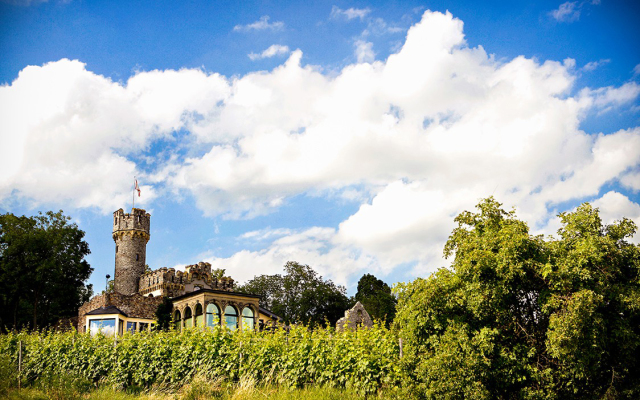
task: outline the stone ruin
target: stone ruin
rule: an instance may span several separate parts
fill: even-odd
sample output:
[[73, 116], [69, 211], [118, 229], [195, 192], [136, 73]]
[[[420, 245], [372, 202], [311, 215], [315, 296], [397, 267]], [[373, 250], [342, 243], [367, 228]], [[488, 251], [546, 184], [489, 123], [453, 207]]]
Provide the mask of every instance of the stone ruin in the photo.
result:
[[341, 331], [347, 329], [372, 328], [373, 322], [370, 316], [362, 304], [358, 301], [353, 308], [345, 311], [345, 316], [337, 321], [336, 326], [336, 330]]

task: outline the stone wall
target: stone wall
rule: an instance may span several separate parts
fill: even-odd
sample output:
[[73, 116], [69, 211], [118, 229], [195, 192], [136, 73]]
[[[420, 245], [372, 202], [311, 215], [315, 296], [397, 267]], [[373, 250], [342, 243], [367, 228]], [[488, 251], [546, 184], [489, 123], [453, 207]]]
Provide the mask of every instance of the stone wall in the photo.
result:
[[176, 297], [193, 291], [199, 289], [208, 289], [228, 291], [233, 291], [234, 287], [234, 280], [229, 277], [223, 277], [218, 279], [212, 275], [211, 264], [206, 262], [200, 262], [197, 264], [186, 266], [184, 272], [170, 268], [163, 267], [154, 271], [148, 272], [141, 276], [139, 283], [139, 293], [146, 296], [150, 294], [163, 296]]
[[154, 298], [145, 297], [139, 294], [127, 295], [119, 293], [108, 293], [93, 297], [90, 301], [85, 303], [80, 307], [78, 315], [78, 332], [84, 332], [85, 324], [85, 314], [91, 311], [102, 307], [115, 306], [123, 312], [129, 317], [155, 319], [155, 313], [159, 305], [163, 301], [163, 297], [152, 297]]
[[131, 214], [125, 214], [122, 209], [114, 212], [113, 229], [113, 238], [116, 244], [114, 284], [116, 292], [123, 293], [128, 295], [138, 293], [140, 277], [145, 273], [146, 257], [146, 245], [150, 237], [150, 216], [145, 210], [134, 208]]
[[337, 321], [336, 326], [337, 330], [351, 329], [368, 328], [372, 327], [373, 325], [372, 319], [362, 304], [358, 301], [354, 307], [349, 310], [345, 311], [345, 316]]

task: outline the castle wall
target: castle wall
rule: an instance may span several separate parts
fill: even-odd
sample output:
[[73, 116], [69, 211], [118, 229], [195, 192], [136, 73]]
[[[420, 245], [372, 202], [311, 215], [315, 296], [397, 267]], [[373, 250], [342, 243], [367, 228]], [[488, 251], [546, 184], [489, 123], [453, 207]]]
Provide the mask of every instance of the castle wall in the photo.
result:
[[184, 272], [169, 268], [164, 267], [157, 270], [148, 272], [141, 276], [139, 283], [139, 293], [145, 296], [165, 296], [174, 297], [200, 289], [208, 289], [229, 291], [233, 291], [234, 283], [233, 279], [229, 277], [224, 277], [218, 279], [212, 275], [211, 268], [211, 264], [204, 262], [186, 266]]

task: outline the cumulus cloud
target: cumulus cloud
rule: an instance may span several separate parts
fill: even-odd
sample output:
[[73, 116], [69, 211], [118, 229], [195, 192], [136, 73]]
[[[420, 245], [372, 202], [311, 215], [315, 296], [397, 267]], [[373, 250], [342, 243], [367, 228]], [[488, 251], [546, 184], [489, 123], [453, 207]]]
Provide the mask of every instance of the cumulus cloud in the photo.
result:
[[280, 21], [273, 22], [269, 22], [270, 17], [265, 15], [259, 18], [259, 20], [249, 24], [245, 25], [238, 25], [234, 26], [233, 30], [243, 32], [256, 31], [269, 30], [276, 31], [284, 29], [285, 23]]
[[247, 56], [253, 61], [258, 60], [266, 58], [270, 58], [279, 55], [284, 55], [289, 53], [290, 51], [288, 46], [274, 44], [269, 47], [260, 53], [251, 53]]
[[[601, 220], [605, 224], [610, 224], [619, 220], [623, 217], [630, 219], [638, 226], [640, 226], [640, 205], [631, 201], [627, 196], [615, 191], [610, 191], [598, 199], [593, 202], [594, 206], [599, 208]], [[640, 234], [636, 233], [631, 239], [632, 243], [640, 244]]]
[[[7, 133], [0, 136], [0, 200], [11, 196], [37, 203], [70, 204], [75, 207], [97, 207], [106, 212], [118, 208], [130, 198], [132, 176], [138, 175], [142, 184], [146, 181], [146, 176], [128, 156], [142, 153], [152, 140], [169, 136], [174, 131], [187, 126], [192, 122], [194, 114], [208, 114], [206, 102], [216, 102], [225, 96], [226, 85], [219, 75], [209, 75], [197, 70], [167, 71], [150, 71], [130, 78], [126, 87], [88, 71], [82, 62], [63, 59], [40, 67], [31, 66], [23, 69], [11, 85], [0, 87], [0, 131]], [[140, 200], [141, 204], [152, 200], [157, 192], [153, 187], [143, 185], [144, 195]]]
[[205, 259], [215, 268], [224, 268], [241, 282], [253, 278], [256, 273], [256, 266], [260, 265], [260, 274], [272, 274], [281, 273], [283, 265], [288, 261], [296, 261], [310, 265], [324, 277], [333, 279], [336, 283], [347, 286], [365, 272], [384, 274], [375, 258], [364, 253], [352, 247], [335, 243], [336, 230], [332, 228], [322, 227], [313, 227], [308, 229], [296, 231], [290, 230], [263, 230], [256, 234], [262, 239], [267, 238], [271, 239], [262, 250], [254, 251], [243, 250], [225, 258], [212, 256]]
[[628, 82], [619, 87], [615, 87], [611, 86], [600, 88], [594, 90], [586, 88], [581, 91], [581, 95], [590, 100], [596, 108], [603, 112], [611, 110], [613, 108], [630, 103], [637, 99], [640, 94], [640, 85], [635, 82]]
[[345, 18], [348, 20], [359, 18], [361, 21], [372, 11], [368, 8], [361, 9], [355, 8], [350, 8], [345, 10], [338, 8], [340, 7], [333, 5], [331, 12], [331, 18], [337, 19], [341, 18]]
[[[210, 256], [215, 265], [248, 274], [256, 273], [252, 266], [261, 264], [261, 273], [278, 272], [286, 261], [295, 260], [315, 266], [325, 275], [344, 283], [355, 273], [367, 270], [389, 273], [399, 265], [410, 266], [421, 275], [447, 263], [440, 258], [455, 215], [492, 194], [508, 206], [517, 206], [518, 214], [536, 231], [552, 229], [556, 210], [565, 202], [597, 197], [605, 184], [618, 181], [625, 187], [636, 188], [640, 149], [640, 128], [634, 127], [605, 134], [588, 134], [579, 127], [589, 110], [600, 111], [627, 105], [637, 99], [640, 89], [633, 81], [617, 87], [575, 89], [575, 70], [570, 62], [542, 61], [520, 57], [498, 61], [480, 47], [469, 47], [465, 41], [462, 22], [451, 15], [427, 11], [420, 22], [411, 27], [401, 48], [382, 62], [375, 60], [368, 42], [362, 41], [359, 61], [330, 76], [313, 66], [303, 64], [301, 50], [292, 51], [285, 62], [274, 69], [228, 78], [198, 70], [140, 72], [122, 84], [87, 71], [81, 62], [65, 60], [39, 67], [26, 67], [11, 85], [0, 88], [0, 130], [16, 134], [0, 136], [0, 196], [4, 199], [20, 196], [37, 201], [67, 201], [77, 206], [114, 207], [108, 200], [130, 195], [129, 176], [140, 173], [136, 158], [156, 140], [174, 141], [173, 132], [186, 132], [187, 143], [198, 149], [182, 157], [167, 157], [147, 174], [150, 192], [163, 190], [190, 194], [204, 215], [248, 219], [277, 210], [290, 197], [303, 193], [330, 194], [359, 203], [359, 209], [337, 226], [250, 232], [240, 239], [264, 242], [262, 250], [242, 251], [223, 259]], [[609, 198], [602, 200], [610, 214], [635, 210]], [[122, 189], [114, 188], [114, 177], [123, 175]], [[91, 186], [95, 193], [85, 193], [80, 189]]]

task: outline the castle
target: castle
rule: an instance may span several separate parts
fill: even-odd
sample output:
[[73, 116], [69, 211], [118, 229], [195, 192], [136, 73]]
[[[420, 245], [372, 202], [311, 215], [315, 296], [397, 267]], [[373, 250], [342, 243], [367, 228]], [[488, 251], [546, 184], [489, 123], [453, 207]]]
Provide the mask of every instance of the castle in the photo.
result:
[[169, 298], [173, 306], [172, 317], [176, 330], [192, 327], [212, 327], [222, 325], [232, 330], [253, 329], [262, 329], [276, 324], [282, 319], [260, 306], [259, 296], [234, 291], [234, 281], [229, 277], [218, 277], [212, 274], [211, 265], [205, 262], [186, 266], [185, 272], [165, 267], [150, 272], [146, 271], [146, 245], [150, 238], [150, 214], [143, 209], [133, 208], [131, 213], [126, 213], [120, 209], [113, 213], [113, 239], [115, 243], [115, 259], [114, 292], [95, 296], [80, 307], [78, 315], [78, 330], [82, 332], [113, 334], [121, 335], [126, 331], [135, 332], [149, 329], [156, 324], [156, 310], [165, 298]]

